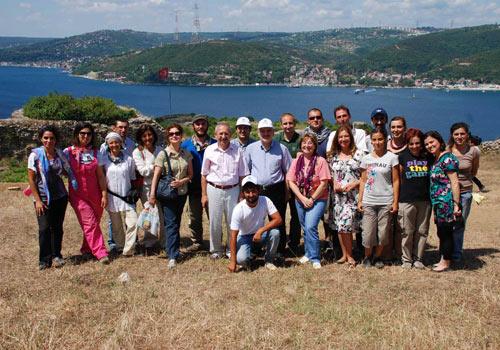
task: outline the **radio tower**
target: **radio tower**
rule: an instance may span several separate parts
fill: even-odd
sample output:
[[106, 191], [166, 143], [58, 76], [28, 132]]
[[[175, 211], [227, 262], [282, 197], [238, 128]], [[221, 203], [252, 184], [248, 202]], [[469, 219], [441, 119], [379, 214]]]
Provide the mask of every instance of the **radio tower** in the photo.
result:
[[179, 26], [179, 14], [180, 10], [174, 10], [175, 16], [175, 24], [176, 24], [174, 36], [174, 42], [178, 43], [180, 41]]
[[194, 6], [194, 18], [193, 22], [194, 30], [192, 34], [192, 41], [193, 43], [197, 43], [200, 42], [200, 23], [199, 16], [198, 12], [199, 8], [197, 3], [195, 3]]

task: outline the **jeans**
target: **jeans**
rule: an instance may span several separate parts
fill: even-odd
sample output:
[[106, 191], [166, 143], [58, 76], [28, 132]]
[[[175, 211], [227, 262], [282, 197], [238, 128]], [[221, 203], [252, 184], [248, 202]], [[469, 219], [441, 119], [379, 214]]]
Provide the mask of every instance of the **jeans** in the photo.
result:
[[65, 196], [59, 199], [51, 201], [49, 206], [44, 211], [42, 215], [37, 217], [39, 228], [39, 263], [50, 266], [53, 258], [57, 257], [62, 258], [61, 254], [63, 234], [63, 222], [68, 201], [68, 197]]
[[278, 251], [280, 254], [284, 255], [286, 250], [286, 232], [285, 228], [286, 208], [286, 186], [284, 181], [272, 185], [264, 186], [262, 191], [260, 195], [268, 197], [272, 201], [279, 213], [282, 219], [282, 224], [278, 227], [280, 234], [280, 241]]
[[466, 222], [470, 212], [472, 201], [472, 192], [462, 192], [460, 195], [460, 200], [462, 208], [462, 220], [456, 221], [453, 227], [453, 249], [452, 260], [462, 260], [464, 235]]
[[[272, 229], [262, 234], [260, 243], [266, 246], [265, 259], [265, 263], [272, 263], [276, 254], [278, 248], [280, 237], [280, 233], [278, 229]], [[252, 245], [254, 244], [253, 239], [254, 234], [250, 234], [246, 235], [238, 235], [237, 240], [237, 257], [236, 255], [237, 264], [244, 266], [247, 266], [250, 260], [251, 255]]]
[[108, 219], [108, 246], [110, 251], [113, 250], [117, 249], [117, 246], [113, 238], [113, 230], [112, 223], [111, 219]]
[[180, 243], [180, 228], [181, 218], [183, 210], [187, 197], [187, 195], [182, 195], [177, 198], [178, 199], [165, 201], [161, 202], [163, 212], [164, 220], [165, 233], [164, 235], [166, 239], [165, 250], [167, 252], [169, 259], [177, 259], [179, 255]]
[[320, 242], [318, 230], [319, 222], [323, 216], [326, 204], [326, 200], [316, 200], [312, 208], [305, 208], [300, 202], [296, 200], [296, 205], [299, 221], [304, 233], [304, 241], [305, 255], [312, 263], [316, 262], [320, 262]]

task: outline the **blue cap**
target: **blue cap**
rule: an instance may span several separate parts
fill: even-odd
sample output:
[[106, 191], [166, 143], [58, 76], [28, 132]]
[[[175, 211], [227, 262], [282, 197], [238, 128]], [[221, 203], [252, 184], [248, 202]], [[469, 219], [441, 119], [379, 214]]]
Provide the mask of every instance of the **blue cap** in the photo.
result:
[[386, 111], [381, 107], [379, 107], [374, 110], [373, 110], [371, 114], [371, 118], [375, 118], [373, 117], [380, 115], [388, 119], [388, 115]]

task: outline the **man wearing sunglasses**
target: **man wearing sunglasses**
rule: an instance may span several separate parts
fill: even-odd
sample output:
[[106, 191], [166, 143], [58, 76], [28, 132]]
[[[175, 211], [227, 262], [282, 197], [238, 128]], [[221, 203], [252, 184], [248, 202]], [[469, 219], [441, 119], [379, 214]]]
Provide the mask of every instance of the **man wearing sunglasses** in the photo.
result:
[[307, 116], [307, 120], [308, 126], [304, 129], [304, 133], [312, 133], [317, 137], [318, 143], [317, 154], [326, 159], [327, 143], [331, 130], [324, 126], [324, 121], [321, 110], [317, 108], [313, 108], [308, 111]]
[[202, 219], [203, 209], [201, 201], [201, 168], [206, 148], [217, 141], [208, 135], [208, 117], [204, 115], [196, 115], [193, 120], [192, 125], [194, 133], [192, 137], [183, 141], [181, 147], [185, 149], [191, 153], [193, 157], [192, 161], [193, 167], [193, 177], [188, 189], [189, 213], [190, 217], [189, 226], [192, 245], [185, 249], [189, 252], [194, 252], [200, 250], [203, 246], [203, 223]]

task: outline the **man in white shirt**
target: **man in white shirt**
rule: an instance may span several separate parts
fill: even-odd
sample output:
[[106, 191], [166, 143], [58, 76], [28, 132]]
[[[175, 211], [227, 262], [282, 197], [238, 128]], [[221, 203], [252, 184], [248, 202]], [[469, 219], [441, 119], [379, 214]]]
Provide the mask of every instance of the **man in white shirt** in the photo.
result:
[[[229, 124], [220, 122], [216, 125], [215, 132], [215, 137], [218, 142], [208, 146], [205, 151], [201, 169], [201, 188], [202, 192], [201, 203], [204, 208], [208, 207], [209, 216], [210, 246], [211, 258], [216, 259], [221, 258], [223, 253], [222, 240], [222, 220], [224, 214], [229, 233], [232, 211], [238, 202], [240, 191], [239, 185], [242, 178], [249, 173], [242, 151], [237, 145], [230, 143], [231, 130]], [[226, 253], [229, 257], [229, 236], [226, 245]]]
[[[253, 176], [249, 175], [242, 180], [242, 191], [244, 199], [235, 206], [232, 216], [231, 225], [231, 238], [230, 242], [231, 254], [230, 262], [228, 268], [232, 272], [237, 272], [237, 264], [247, 268], [250, 262], [252, 245], [256, 243], [261, 243], [266, 247], [265, 260], [265, 267], [270, 270], [276, 270], [276, 266], [273, 263], [279, 243], [280, 235], [278, 228], [282, 222], [282, 218], [271, 200], [264, 196], [260, 196], [260, 187], [257, 183], [257, 179]], [[270, 218], [269, 222], [265, 224], [266, 217]]]
[[[334, 117], [338, 126], [346, 125], [350, 127], [352, 131], [356, 148], [360, 150], [367, 151], [367, 137], [366, 132], [362, 129], [354, 128], [351, 124], [351, 117], [350, 112], [348, 107], [344, 105], [338, 105], [334, 110]], [[332, 131], [329, 136], [327, 146], [327, 152], [330, 150], [336, 133], [336, 131]]]

